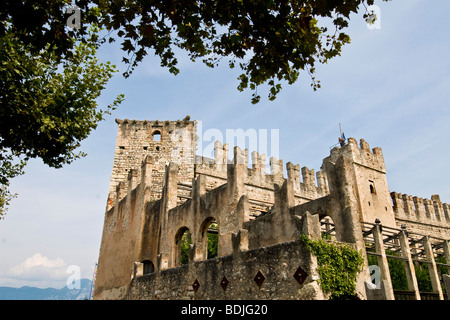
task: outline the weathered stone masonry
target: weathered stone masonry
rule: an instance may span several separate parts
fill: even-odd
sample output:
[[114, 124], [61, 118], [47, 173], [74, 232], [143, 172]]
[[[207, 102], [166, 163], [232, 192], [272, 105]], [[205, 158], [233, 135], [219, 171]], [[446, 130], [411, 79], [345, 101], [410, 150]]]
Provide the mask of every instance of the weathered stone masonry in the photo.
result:
[[[247, 163], [247, 150], [233, 149], [233, 157], [229, 156], [228, 146], [215, 142], [214, 160], [195, 156], [195, 123], [187, 117], [180, 121], [153, 121], [117, 120], [119, 127], [109, 196], [105, 216], [94, 298], [99, 299], [327, 299], [318, 282], [316, 258], [307, 251], [298, 240], [301, 233], [317, 240], [325, 232], [336, 241], [346, 243], [360, 250], [366, 256], [366, 248], [372, 244], [376, 250], [367, 253], [377, 256], [382, 273], [382, 289], [368, 289], [368, 261], [357, 280], [357, 296], [363, 299], [379, 298], [394, 299], [384, 248], [392, 241], [403, 241], [401, 247], [411, 277], [410, 288], [420, 300], [412, 264], [412, 248], [429, 259], [432, 253], [445, 255], [449, 265], [448, 241], [450, 234], [449, 205], [441, 203], [439, 197], [435, 195], [429, 200], [392, 193], [388, 190], [384, 160], [380, 147], [370, 150], [368, 143], [361, 139], [359, 146], [352, 137], [344, 147], [332, 149], [319, 172], [287, 162], [287, 177], [283, 176], [283, 160], [269, 158], [271, 173], [266, 173], [265, 156], [253, 151], [251, 167]], [[208, 259], [206, 235], [213, 221], [218, 227], [218, 258]], [[189, 263], [181, 266], [180, 255], [181, 237], [186, 230], [190, 232]], [[443, 298], [443, 292], [438, 280], [432, 281], [438, 298]], [[433, 237], [412, 239], [413, 232]], [[439, 276], [430, 261], [430, 271], [434, 279]]]

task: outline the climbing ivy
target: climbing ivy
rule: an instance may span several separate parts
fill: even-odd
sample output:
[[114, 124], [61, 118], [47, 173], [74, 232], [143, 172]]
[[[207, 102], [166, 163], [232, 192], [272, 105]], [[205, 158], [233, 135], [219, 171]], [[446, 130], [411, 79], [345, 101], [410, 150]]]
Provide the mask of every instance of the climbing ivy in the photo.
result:
[[355, 297], [356, 281], [357, 274], [361, 271], [364, 263], [364, 259], [361, 253], [347, 245], [338, 245], [334, 243], [324, 241], [323, 239], [315, 240], [311, 240], [305, 235], [301, 235], [300, 239], [313, 254], [317, 257], [318, 271], [320, 278], [319, 282], [323, 291], [331, 294], [329, 299], [340, 300], [351, 299]]

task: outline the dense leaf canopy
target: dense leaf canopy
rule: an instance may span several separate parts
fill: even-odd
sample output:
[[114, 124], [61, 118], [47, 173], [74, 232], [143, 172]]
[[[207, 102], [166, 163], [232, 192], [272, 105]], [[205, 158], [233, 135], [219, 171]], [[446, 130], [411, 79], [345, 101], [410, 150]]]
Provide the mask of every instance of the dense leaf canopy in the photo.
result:
[[[75, 3], [81, 8], [83, 27], [80, 33], [63, 27], [68, 16], [64, 14], [64, 8], [70, 1], [65, 0], [27, 1], [7, 0], [0, 10], [0, 18], [9, 18], [17, 29], [25, 32], [24, 37], [39, 50], [45, 44], [52, 44], [61, 54], [72, 45], [68, 39], [75, 34], [79, 37], [83, 35], [87, 27], [94, 22], [109, 32], [108, 40], [112, 42], [119, 40], [124, 53], [123, 60], [130, 68], [123, 74], [127, 77], [148, 53], [153, 53], [160, 58], [162, 67], [167, 67], [173, 75], [179, 72], [174, 48], [178, 47], [187, 52], [192, 60], [200, 59], [210, 67], [216, 67], [225, 56], [230, 67], [239, 67], [242, 72], [239, 77], [238, 90], [249, 88], [254, 92], [252, 102], [256, 103], [261, 99], [256, 90], [263, 83], [270, 85], [269, 99], [273, 100], [281, 89], [281, 84], [285, 82], [291, 84], [295, 82], [303, 71], [311, 76], [313, 89], [321, 86], [314, 76], [316, 63], [323, 63], [340, 54], [343, 45], [350, 42], [350, 38], [344, 31], [349, 23], [351, 13], [362, 11], [362, 17], [367, 18], [367, 6], [374, 4], [374, 0], [219, 0], [107, 0], [80, 0]], [[332, 26], [329, 30], [318, 22], [330, 20]]]
[[[65, 35], [60, 42], [59, 33], [50, 34], [40, 33], [42, 26], [33, 25], [36, 21], [23, 10], [24, 16], [31, 19], [24, 21], [2, 13], [3, 19], [0, 23], [0, 181], [0, 218], [4, 213], [5, 208], [14, 196], [8, 189], [11, 179], [23, 173], [23, 169], [28, 159], [39, 158], [48, 166], [58, 168], [85, 154], [76, 150], [103, 118], [122, 101], [124, 96], [120, 95], [110, 105], [99, 108], [97, 99], [116, 69], [110, 62], [100, 63], [96, 55], [99, 44], [98, 38], [99, 28], [92, 24], [80, 42], [75, 36]], [[5, 7], [12, 4], [7, 2]]]

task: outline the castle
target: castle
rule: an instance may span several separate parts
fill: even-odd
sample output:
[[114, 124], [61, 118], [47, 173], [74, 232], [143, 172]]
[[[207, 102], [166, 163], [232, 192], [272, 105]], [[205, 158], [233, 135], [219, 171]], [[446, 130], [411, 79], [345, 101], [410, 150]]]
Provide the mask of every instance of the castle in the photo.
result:
[[[214, 146], [214, 159], [196, 156], [196, 122], [187, 117], [177, 121], [118, 120], [118, 133], [102, 237], [94, 295], [94, 299], [328, 299], [328, 294], [321, 289], [317, 267], [317, 259], [299, 240], [299, 235], [304, 234], [314, 240], [324, 236], [337, 243], [345, 243], [361, 252], [366, 262], [356, 281], [356, 296], [361, 299], [445, 299], [450, 288], [450, 230], [450, 205], [441, 202], [438, 195], [433, 195], [430, 200], [389, 191], [382, 148], [370, 149], [367, 141], [350, 138], [339, 147], [334, 147], [323, 161], [321, 171], [316, 171], [288, 162], [286, 166], [287, 177], [283, 176], [283, 160], [252, 152], [250, 168], [248, 162], [248, 151], [236, 147], [232, 150], [217, 140]], [[392, 258], [403, 262], [408, 288], [404, 293], [394, 289], [388, 263]], [[415, 271], [415, 264], [427, 265], [433, 292], [424, 293], [419, 287]], [[217, 250], [213, 257], [209, 256], [210, 235], [215, 235]], [[373, 259], [377, 266], [378, 278], [371, 282]], [[266, 173], [266, 159], [270, 165], [270, 173]]]

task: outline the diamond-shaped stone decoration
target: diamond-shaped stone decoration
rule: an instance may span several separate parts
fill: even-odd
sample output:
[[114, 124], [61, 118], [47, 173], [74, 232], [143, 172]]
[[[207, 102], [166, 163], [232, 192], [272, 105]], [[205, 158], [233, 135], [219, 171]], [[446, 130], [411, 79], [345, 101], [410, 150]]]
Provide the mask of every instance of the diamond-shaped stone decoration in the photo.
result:
[[265, 276], [261, 273], [263, 272], [259, 271], [258, 272], [254, 278], [254, 280], [258, 286], [260, 288], [263, 283], [265, 279]]
[[194, 292], [197, 292], [198, 288], [199, 290], [200, 285], [199, 281], [196, 279], [192, 285], [192, 286], [194, 290]]
[[299, 266], [295, 273], [294, 272], [294, 277], [301, 286], [309, 275]]
[[224, 276], [221, 281], [220, 286], [224, 289], [222, 290], [226, 290], [227, 287], [229, 283], [229, 280]]

